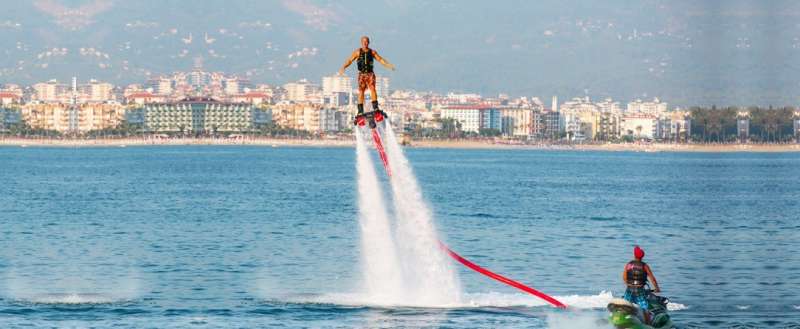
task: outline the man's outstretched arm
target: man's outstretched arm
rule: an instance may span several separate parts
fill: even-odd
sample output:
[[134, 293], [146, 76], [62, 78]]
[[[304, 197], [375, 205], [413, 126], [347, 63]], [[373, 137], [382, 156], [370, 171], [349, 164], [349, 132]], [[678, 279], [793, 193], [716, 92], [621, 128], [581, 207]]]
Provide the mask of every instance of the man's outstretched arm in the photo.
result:
[[395, 66], [387, 61], [386, 59], [382, 57], [374, 50], [372, 50], [374, 58], [385, 67], [389, 69], [394, 71], [395, 70]]
[[341, 75], [343, 75], [346, 68], [350, 66], [355, 59], [357, 59], [358, 55], [358, 51], [354, 51], [351, 55], [346, 61], [342, 67], [340, 68], [339, 73]]

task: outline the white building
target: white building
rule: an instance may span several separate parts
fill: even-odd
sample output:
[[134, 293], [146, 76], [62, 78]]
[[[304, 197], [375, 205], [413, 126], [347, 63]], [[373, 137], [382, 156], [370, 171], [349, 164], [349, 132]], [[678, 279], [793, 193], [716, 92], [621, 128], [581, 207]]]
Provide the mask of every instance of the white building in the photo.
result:
[[156, 93], [157, 93], [161, 95], [168, 95], [172, 94], [173, 90], [173, 82], [171, 79], [165, 78], [159, 78], [156, 85]]
[[653, 102], [648, 102], [637, 99], [636, 101], [627, 103], [627, 113], [631, 114], [636, 113], [652, 115], [658, 116], [661, 115], [667, 111], [667, 103], [661, 102], [658, 98], [654, 98]]
[[592, 103], [588, 96], [586, 97], [577, 97], [558, 106], [558, 112], [599, 112], [599, 108], [596, 104]]
[[636, 138], [641, 138], [652, 139], [656, 136], [657, 124], [657, 120], [655, 116], [643, 114], [627, 114], [622, 117], [620, 125], [621, 135], [628, 135], [633, 136]]
[[312, 100], [314, 95], [319, 91], [319, 87], [311, 83], [305, 79], [303, 79], [296, 82], [284, 84], [284, 88], [286, 91], [286, 96], [288, 100], [298, 102], [303, 102]]
[[601, 102], [595, 103], [599, 111], [604, 112], [608, 112], [619, 113], [623, 112], [619, 102], [615, 102], [610, 98], [606, 98], [605, 100]]
[[452, 93], [448, 93], [447, 99], [453, 102], [463, 104], [480, 102], [482, 100], [482, 96], [478, 94], [458, 93], [460, 94]]
[[352, 81], [349, 76], [343, 75], [335, 75], [323, 77], [322, 82], [322, 91], [324, 96], [330, 96], [336, 93], [351, 93], [353, 89], [352, 85]]
[[387, 99], [389, 96], [391, 91], [390, 90], [390, 79], [387, 77], [377, 77], [376, 82], [376, 90], [377, 94], [380, 99]]
[[467, 105], [463, 106], [452, 106], [441, 108], [441, 119], [453, 119], [461, 124], [461, 130], [467, 132], [473, 132], [478, 133], [482, 129], [494, 129], [501, 130], [502, 126], [501, 111], [495, 108], [477, 105]]
[[337, 113], [336, 109], [330, 108], [321, 108], [319, 115], [319, 130], [323, 132], [332, 132], [338, 130], [339, 126], [337, 119]]
[[502, 127], [501, 131], [504, 136], [525, 137], [532, 136], [534, 132], [534, 113], [533, 109], [519, 108], [512, 109], [502, 109], [501, 112]]
[[[18, 103], [21, 98], [21, 97], [16, 94], [12, 92], [4, 91], [0, 91], [0, 105], [10, 105], [16, 103]], [[0, 121], [4, 120], [3, 119], [1, 115], [0, 117]]]
[[67, 86], [63, 84], [59, 84], [55, 79], [47, 82], [39, 83], [33, 85], [34, 92], [33, 97], [35, 100], [43, 102], [59, 102], [63, 94], [67, 92]]
[[223, 81], [224, 93], [227, 95], [238, 95], [242, 93], [243, 89], [243, 87], [238, 78], [232, 77], [234, 78], [225, 78]]
[[112, 84], [98, 81], [94, 79], [91, 79], [88, 84], [84, 86], [83, 90], [84, 96], [88, 102], [107, 102], [113, 100], [113, 96], [112, 92], [114, 87]]
[[191, 86], [196, 87], [206, 86], [211, 84], [212, 77], [211, 73], [198, 70], [194, 70], [188, 74], [188, 82]]
[[5, 105], [11, 105], [9, 104], [19, 103], [22, 99], [24, 93], [21, 87], [17, 85], [11, 84], [5, 84], [0, 91], [0, 104]]
[[173, 92], [175, 83], [173, 79], [168, 77], [161, 77], [152, 79], [147, 82], [147, 87], [152, 89], [153, 93], [161, 95], [171, 95]]

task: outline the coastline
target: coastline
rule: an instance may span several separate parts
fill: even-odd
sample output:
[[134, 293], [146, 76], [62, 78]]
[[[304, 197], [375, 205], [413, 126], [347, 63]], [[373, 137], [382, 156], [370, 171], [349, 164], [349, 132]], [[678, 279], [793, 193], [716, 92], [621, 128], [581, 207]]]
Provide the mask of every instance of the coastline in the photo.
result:
[[[414, 140], [411, 145], [406, 147], [417, 148], [465, 149], [511, 149], [534, 150], [575, 151], [640, 152], [692, 152], [715, 153], [750, 152], [780, 153], [785, 152], [800, 152], [800, 144], [678, 144], [656, 143], [598, 144], [517, 144], [498, 142], [487, 140]], [[213, 145], [235, 145], [277, 147], [354, 147], [354, 140], [344, 139], [257, 138], [125, 138], [103, 139], [41, 139], [19, 138], [0, 138], [0, 147], [109, 147]]]

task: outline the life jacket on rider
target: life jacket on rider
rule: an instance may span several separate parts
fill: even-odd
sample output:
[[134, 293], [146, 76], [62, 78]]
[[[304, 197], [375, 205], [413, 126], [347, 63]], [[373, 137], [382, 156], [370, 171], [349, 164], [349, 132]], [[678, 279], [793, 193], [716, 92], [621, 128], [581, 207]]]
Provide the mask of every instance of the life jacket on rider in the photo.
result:
[[371, 49], [365, 50], [359, 47], [359, 55], [357, 61], [357, 69], [360, 74], [369, 74], [374, 72], [374, 56]]
[[645, 269], [646, 263], [640, 260], [635, 259], [627, 263], [625, 267], [626, 275], [626, 283], [628, 287], [639, 288], [643, 288], [648, 282], [647, 273]]

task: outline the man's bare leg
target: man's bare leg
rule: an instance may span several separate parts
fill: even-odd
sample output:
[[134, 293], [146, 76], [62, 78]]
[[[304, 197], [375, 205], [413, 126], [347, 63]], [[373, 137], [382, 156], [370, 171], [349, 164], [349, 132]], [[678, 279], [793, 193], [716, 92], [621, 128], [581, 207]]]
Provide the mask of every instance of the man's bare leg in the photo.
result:
[[378, 101], [376, 89], [373, 85], [369, 87], [370, 91], [371, 100], [373, 111], [377, 111], [379, 109], [378, 106]]
[[366, 89], [359, 89], [358, 102], [357, 101], [358, 113], [359, 115], [364, 113], [365, 90]]

